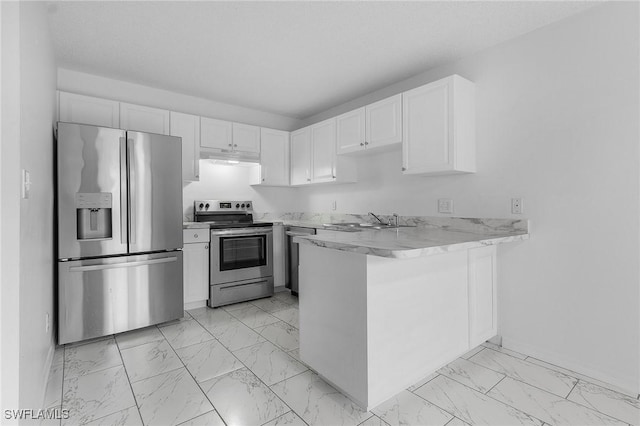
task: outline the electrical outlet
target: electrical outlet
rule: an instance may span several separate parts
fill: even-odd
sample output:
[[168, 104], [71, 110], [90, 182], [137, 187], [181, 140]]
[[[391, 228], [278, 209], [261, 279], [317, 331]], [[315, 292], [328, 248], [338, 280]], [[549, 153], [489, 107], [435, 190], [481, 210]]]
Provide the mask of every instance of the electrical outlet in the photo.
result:
[[333, 200], [335, 201], [332, 201], [331, 206], [331, 208], [334, 212], [337, 208], [337, 201]]
[[26, 169], [22, 169], [22, 198], [24, 199], [28, 199], [31, 187], [30, 174]]
[[522, 214], [523, 212], [523, 199], [521, 198], [512, 198], [511, 201], [511, 213], [514, 214]]
[[50, 317], [48, 311], [45, 315], [45, 332], [48, 333], [50, 329]]
[[453, 212], [453, 200], [451, 199], [446, 198], [444, 199], [438, 199], [438, 211], [439, 213], [452, 214]]

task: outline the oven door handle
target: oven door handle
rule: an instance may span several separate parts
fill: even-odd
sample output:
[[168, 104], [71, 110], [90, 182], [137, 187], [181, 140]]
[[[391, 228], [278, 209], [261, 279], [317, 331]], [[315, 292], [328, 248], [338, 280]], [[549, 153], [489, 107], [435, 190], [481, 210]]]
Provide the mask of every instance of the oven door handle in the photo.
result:
[[255, 227], [253, 228], [243, 228], [225, 229], [221, 229], [211, 230], [211, 236], [220, 236], [225, 235], [223, 236], [234, 235], [263, 235], [272, 234], [273, 232], [272, 228], [261, 228]]

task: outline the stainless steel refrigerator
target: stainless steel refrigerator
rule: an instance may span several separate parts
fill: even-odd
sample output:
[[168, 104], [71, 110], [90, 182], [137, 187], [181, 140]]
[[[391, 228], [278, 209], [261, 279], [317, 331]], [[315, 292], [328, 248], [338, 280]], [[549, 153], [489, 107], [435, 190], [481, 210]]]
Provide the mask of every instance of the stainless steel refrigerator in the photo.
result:
[[58, 343], [62, 344], [117, 333], [183, 317], [182, 246], [182, 195], [181, 140], [177, 137], [59, 122], [58, 126], [57, 145], [58, 297]]

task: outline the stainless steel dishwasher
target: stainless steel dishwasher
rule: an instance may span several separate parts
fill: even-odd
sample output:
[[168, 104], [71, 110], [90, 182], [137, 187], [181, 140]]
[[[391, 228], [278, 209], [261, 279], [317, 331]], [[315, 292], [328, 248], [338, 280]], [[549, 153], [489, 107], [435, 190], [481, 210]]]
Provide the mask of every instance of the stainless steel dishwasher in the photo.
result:
[[292, 294], [298, 295], [299, 283], [299, 274], [298, 270], [299, 264], [299, 245], [293, 241], [294, 237], [299, 236], [312, 235], [316, 234], [316, 228], [310, 228], [291, 226], [287, 226], [285, 230], [286, 237], [285, 254], [285, 286], [290, 289]]

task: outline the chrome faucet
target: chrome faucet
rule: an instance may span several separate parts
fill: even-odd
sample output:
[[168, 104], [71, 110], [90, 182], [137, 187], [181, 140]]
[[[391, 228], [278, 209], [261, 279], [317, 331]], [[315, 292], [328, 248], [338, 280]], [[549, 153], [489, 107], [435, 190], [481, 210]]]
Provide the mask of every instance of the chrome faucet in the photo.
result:
[[372, 212], [369, 212], [368, 215], [373, 216], [379, 223], [384, 224], [385, 224], [379, 217]]
[[[399, 217], [397, 213], [393, 213], [394, 225], [397, 229], [399, 226]], [[389, 221], [389, 224], [391, 224], [391, 221]]]

